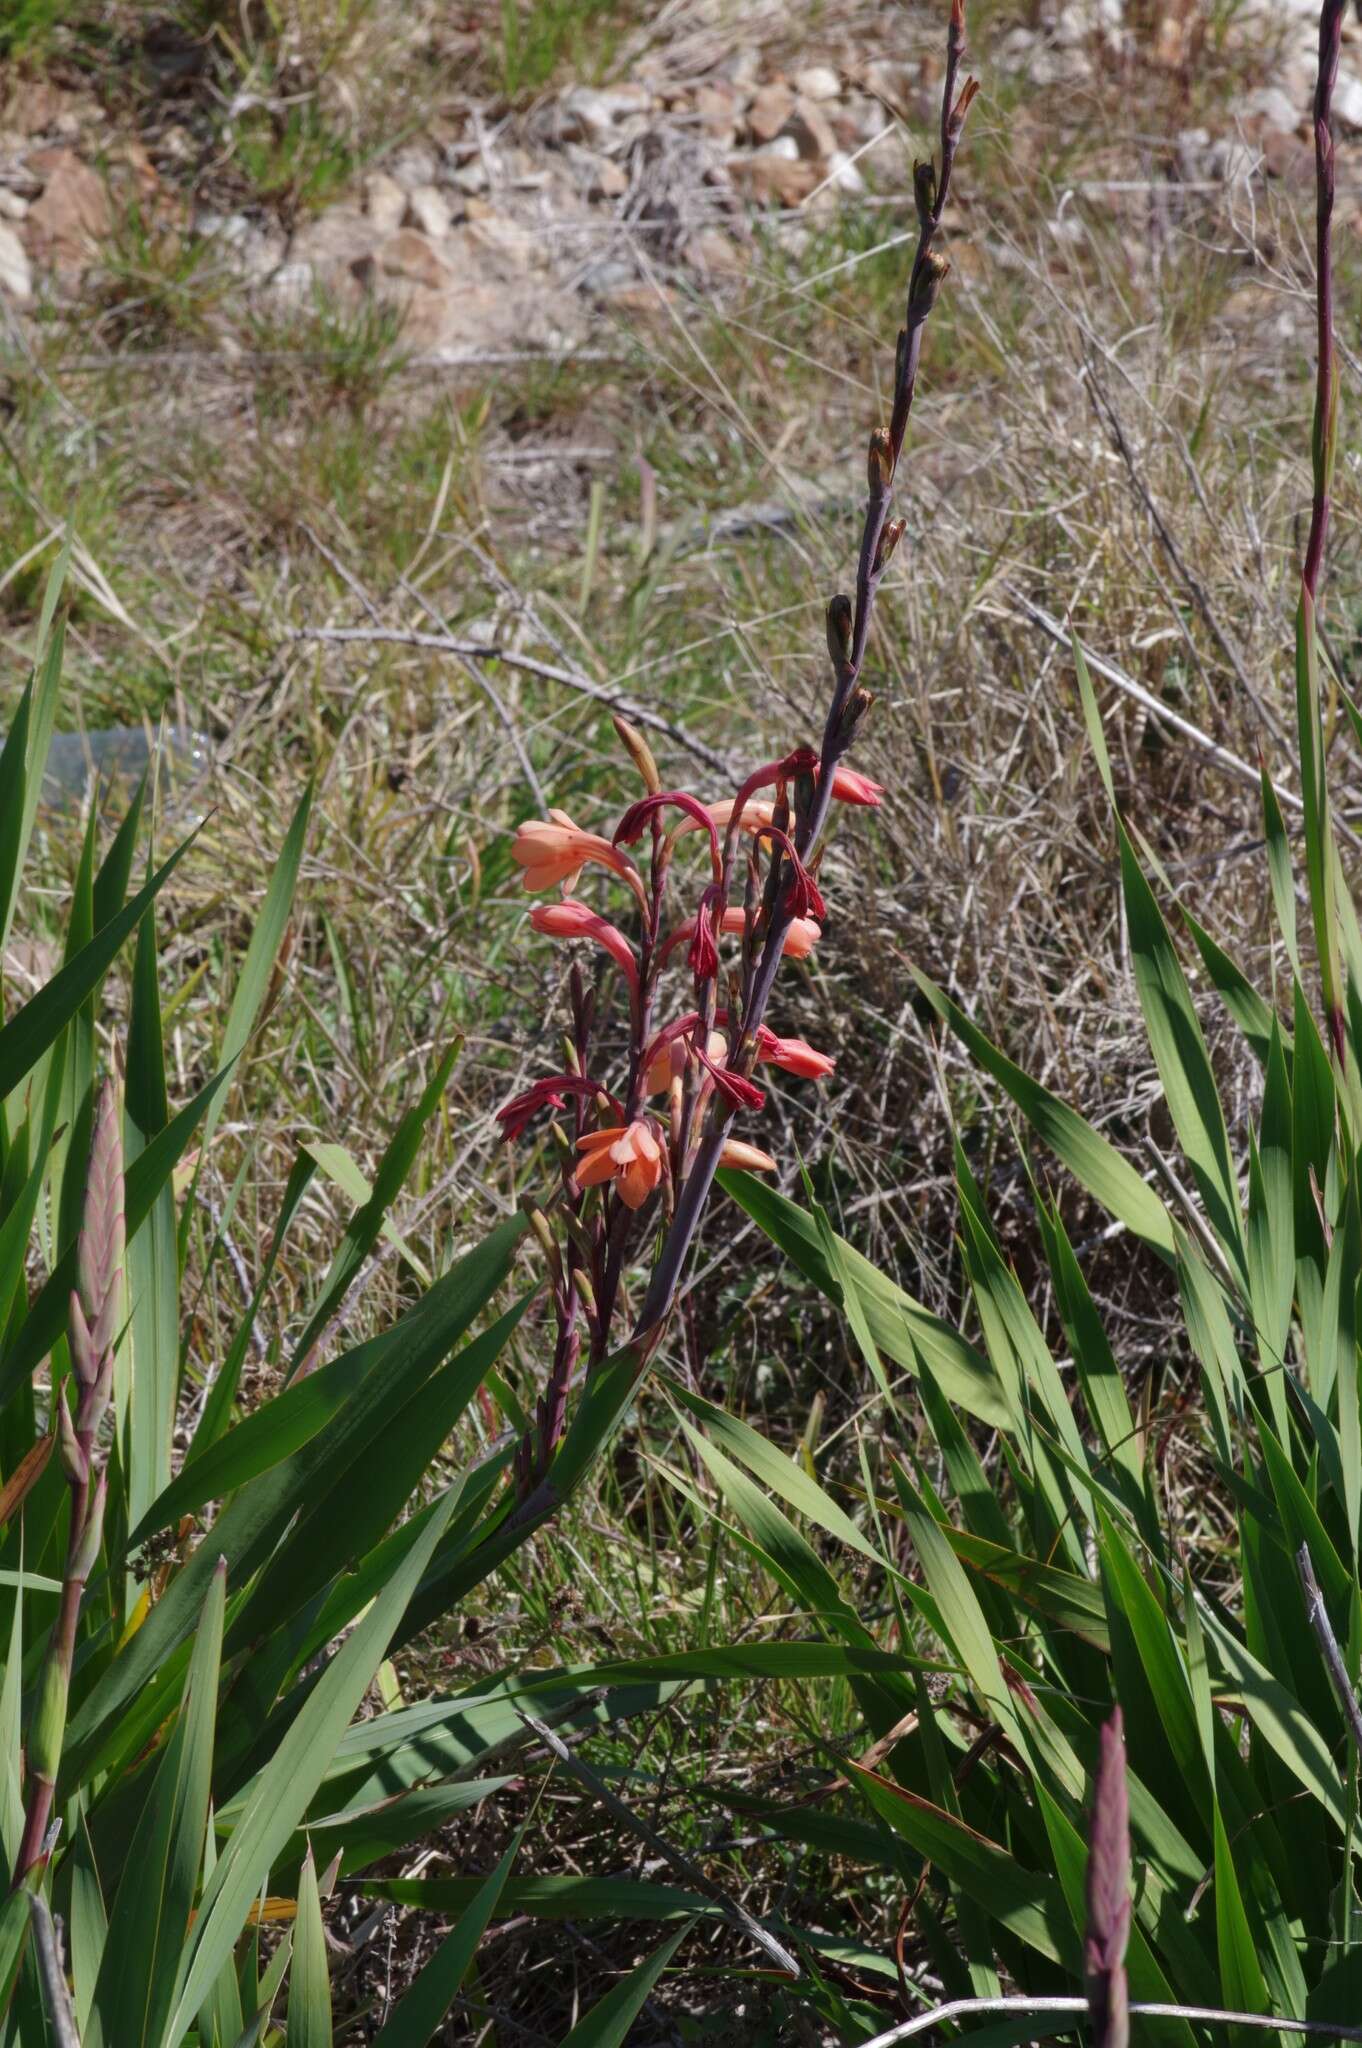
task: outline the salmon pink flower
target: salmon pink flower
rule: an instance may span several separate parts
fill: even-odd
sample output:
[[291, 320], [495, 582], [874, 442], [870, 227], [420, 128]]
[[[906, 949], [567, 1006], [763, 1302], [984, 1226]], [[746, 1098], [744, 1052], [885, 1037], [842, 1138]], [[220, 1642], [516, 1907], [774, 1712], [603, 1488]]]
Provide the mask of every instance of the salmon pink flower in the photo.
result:
[[[821, 936], [821, 927], [809, 917], [792, 920], [783, 944], [783, 957], [805, 959]], [[733, 906], [725, 910], [721, 928], [725, 935], [741, 934], [746, 928], [746, 917], [742, 908]], [[694, 936], [695, 918], [688, 918], [668, 936], [663, 948], [664, 958], [674, 947]]]
[[875, 807], [882, 803], [884, 792], [883, 787], [858, 771], [840, 764], [833, 770], [832, 795], [834, 799], [853, 805]]
[[614, 925], [591, 910], [589, 906], [569, 898], [557, 903], [535, 906], [530, 915], [530, 922], [536, 930], [553, 937], [568, 939], [589, 939], [606, 950], [621, 968], [627, 980], [635, 1008], [639, 999], [639, 971], [634, 951], [623, 933]]
[[[649, 1048], [645, 1073], [645, 1086], [649, 1094], [661, 1093], [684, 1074], [690, 1051], [685, 1035], [695, 1027], [698, 1020], [697, 1015], [691, 1015], [658, 1035]], [[710, 1060], [721, 1063], [727, 1055], [727, 1039], [722, 1031], [715, 1029], [709, 1033], [707, 1048]]]
[[584, 1134], [578, 1141], [578, 1150], [585, 1156], [576, 1169], [577, 1183], [584, 1187], [615, 1181], [622, 1201], [631, 1210], [639, 1209], [658, 1185], [665, 1169], [665, 1160], [657, 1129], [650, 1118], [638, 1118], [626, 1125], [618, 1125]]
[[[742, 828], [751, 831], [771, 822], [774, 816], [774, 805], [764, 800], [752, 800], [744, 804], [740, 821]], [[717, 801], [702, 807], [715, 831], [722, 834], [727, 830], [737, 804], [736, 797]], [[674, 828], [673, 837], [677, 838], [692, 830], [699, 829], [699, 821], [687, 816]]]
[[742, 1141], [729, 1138], [725, 1140], [719, 1160], [719, 1166], [749, 1171], [763, 1172], [776, 1170], [776, 1161], [768, 1154]]
[[801, 1038], [783, 1038], [762, 1025], [758, 1031], [758, 1060], [774, 1064], [791, 1073], [804, 1078], [822, 1079], [834, 1070], [836, 1062], [832, 1057], [818, 1050]]
[[517, 830], [511, 850], [513, 860], [524, 870], [523, 885], [528, 893], [539, 893], [561, 883], [570, 891], [585, 863], [601, 864], [629, 884], [646, 913], [647, 898], [639, 872], [631, 861], [605, 838], [578, 827], [564, 811], [552, 810], [548, 821], [533, 820], [523, 823]]

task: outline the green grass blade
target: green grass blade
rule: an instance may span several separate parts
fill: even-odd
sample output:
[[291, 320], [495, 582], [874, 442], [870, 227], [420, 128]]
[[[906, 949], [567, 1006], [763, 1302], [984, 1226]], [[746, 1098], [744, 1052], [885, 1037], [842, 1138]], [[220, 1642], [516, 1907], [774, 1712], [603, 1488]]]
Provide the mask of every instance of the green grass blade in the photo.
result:
[[914, 968], [914, 978], [932, 1006], [982, 1066], [1006, 1090], [1038, 1136], [1107, 1211], [1144, 1241], [1171, 1257], [1173, 1240], [1170, 1220], [1161, 1200], [1117, 1149], [1072, 1108], [1027, 1075], [992, 1044], [955, 1003], [926, 976]]
[[[121, 1436], [126, 1448], [126, 1518], [135, 1524], [170, 1481], [172, 1441], [179, 1388], [179, 1271], [173, 1191], [168, 1181], [158, 1190], [143, 1226], [128, 1235], [126, 1281], [129, 1327], [119, 1358], [116, 1378]], [[125, 1085], [125, 1160], [133, 1163], [169, 1122], [162, 1035], [154, 912], [149, 909], [140, 926], [134, 960]]]
[[[151, 1141], [127, 1169], [125, 1189], [126, 1229], [129, 1243], [146, 1218], [160, 1190], [165, 1187], [216, 1094], [225, 1086], [231, 1070], [221, 1070]], [[36, 1296], [14, 1342], [0, 1364], [0, 1411], [11, 1400], [17, 1388], [40, 1364], [65, 1330], [76, 1269], [76, 1245], [71, 1241]]]
[[369, 1253], [416, 1158], [427, 1125], [445, 1092], [460, 1047], [455, 1043], [440, 1060], [418, 1102], [404, 1115], [377, 1168], [371, 1197], [353, 1215], [324, 1282], [319, 1300], [294, 1348], [290, 1370], [291, 1377], [307, 1357]]
[[159, 2048], [174, 1997], [182, 1947], [202, 1867], [207, 1824], [226, 1587], [225, 1566], [214, 1570], [195, 1643], [184, 1706], [164, 1750], [138, 1822], [112, 1912], [85, 2048]]
[[[265, 899], [250, 937], [229, 1010], [218, 1061], [219, 1067], [229, 1067], [243, 1053], [267, 995], [290, 916], [313, 803], [314, 786], [310, 781], [297, 807], [274, 865]], [[223, 1097], [211, 1107], [205, 1126], [203, 1145], [206, 1152], [225, 1102]]]
[[176, 2042], [198, 2009], [235, 1942], [260, 1882], [306, 1811], [323, 1778], [340, 1739], [363, 1698], [447, 1522], [452, 1505], [452, 1494], [437, 1507], [406, 1559], [333, 1658], [252, 1789], [251, 1797], [207, 1886], [195, 1924], [191, 1957], [167, 2037]]
[[1125, 832], [1119, 832], [1123, 891], [1137, 988], [1151, 1046], [1175, 1128], [1215, 1233], [1247, 1293], [1246, 1264], [1237, 1184], [1223, 1113], [1206, 1046], [1187, 985], [1164, 921]]
[[373, 2048], [428, 2048], [457, 1996], [481, 1940], [497, 1908], [521, 1844], [523, 1830], [518, 1830], [500, 1862], [476, 1891], [445, 1938], [375, 2038]]
[[134, 898], [96, 934], [93, 940], [0, 1028], [0, 1100], [11, 1093], [47, 1051], [89, 995], [98, 988], [110, 964], [194, 842], [200, 828], [188, 836]]
[[559, 2048], [622, 2048], [629, 2037], [634, 2022], [648, 2000], [654, 1987], [689, 1928], [689, 1924], [683, 1927], [617, 1985], [572, 2028]]
[[326, 1945], [314, 1862], [310, 1850], [304, 1860], [298, 1886], [292, 1962], [287, 2009], [287, 2038], [290, 2048], [331, 2048], [332, 2030], [330, 1987]]
[[[920, 1356], [928, 1358], [943, 1394], [983, 1422], [999, 1428], [1010, 1428], [1012, 1412], [987, 1361], [955, 1328], [920, 1305], [844, 1239], [838, 1238], [842, 1261], [854, 1277], [866, 1321], [877, 1350], [911, 1373], [917, 1371]], [[843, 1307], [836, 1280], [829, 1270], [816, 1221], [795, 1203], [749, 1174], [720, 1170], [719, 1183], [826, 1298]]]

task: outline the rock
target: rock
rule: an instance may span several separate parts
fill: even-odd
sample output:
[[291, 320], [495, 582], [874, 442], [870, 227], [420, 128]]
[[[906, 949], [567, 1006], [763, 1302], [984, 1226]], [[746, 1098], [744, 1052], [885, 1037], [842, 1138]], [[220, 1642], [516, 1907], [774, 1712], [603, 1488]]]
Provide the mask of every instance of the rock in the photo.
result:
[[1344, 126], [1355, 130], [1362, 129], [1362, 78], [1356, 73], [1341, 66], [1338, 72], [1333, 102], [1334, 114]]
[[681, 250], [682, 261], [703, 276], [738, 275], [747, 268], [747, 260], [741, 250], [718, 228], [704, 228], [689, 237]]
[[1266, 175], [1300, 184], [1308, 183], [1313, 177], [1313, 151], [1310, 145], [1296, 134], [1268, 128], [1261, 131], [1258, 142]]
[[443, 240], [453, 223], [453, 209], [444, 194], [434, 184], [415, 187], [408, 196], [404, 225], [418, 229], [433, 241]]
[[1247, 102], [1246, 114], [1249, 119], [1258, 121], [1264, 129], [1273, 129], [1289, 134], [1301, 124], [1307, 111], [1278, 85], [1270, 85], [1254, 93]]
[[736, 141], [738, 122], [744, 107], [744, 96], [731, 84], [724, 81], [703, 84], [695, 94], [694, 109], [704, 133], [727, 151], [731, 151]]
[[865, 182], [856, 164], [842, 151], [833, 151], [824, 168], [824, 174], [828, 184], [833, 189], [848, 193], [859, 193], [865, 189]]
[[413, 142], [400, 149], [391, 161], [390, 168], [392, 177], [406, 192], [435, 183], [439, 168], [434, 150], [425, 142]]
[[480, 194], [488, 188], [489, 178], [486, 164], [480, 152], [455, 169], [452, 174], [453, 183], [458, 190], [469, 195]]
[[878, 59], [868, 65], [864, 74], [864, 82], [870, 93], [898, 114], [906, 114], [915, 109], [922, 90], [918, 66], [903, 61]]
[[111, 211], [107, 191], [99, 176], [69, 149], [38, 152], [33, 165], [46, 177], [42, 194], [29, 211], [39, 250], [61, 271], [78, 272], [87, 266], [111, 224]]
[[757, 204], [776, 204], [788, 208], [798, 207], [821, 181], [818, 165], [797, 159], [793, 160], [773, 149], [759, 151], [731, 160], [728, 168], [734, 186]]
[[799, 157], [809, 161], [823, 161], [837, 151], [837, 137], [827, 117], [816, 104], [809, 100], [799, 99], [795, 104], [779, 139], [792, 138], [796, 145]]
[[32, 298], [32, 274], [27, 252], [16, 231], [11, 227], [0, 224], [0, 291], [17, 303], [26, 303]]
[[794, 109], [794, 94], [785, 83], [773, 83], [762, 87], [753, 99], [746, 116], [748, 132], [757, 144], [769, 144], [780, 134]]
[[1206, 155], [1206, 172], [1211, 177], [1229, 183], [1243, 182], [1251, 176], [1257, 161], [1255, 151], [1240, 140], [1232, 138], [1219, 138], [1211, 146]]
[[426, 235], [414, 229], [403, 228], [385, 240], [373, 253], [372, 257], [360, 259], [361, 264], [372, 261], [384, 277], [438, 291], [448, 284], [450, 275], [447, 267]]
[[372, 251], [382, 237], [378, 224], [352, 204], [336, 204], [306, 223], [294, 236], [289, 248], [289, 271], [299, 265], [306, 266], [316, 277], [342, 279]]
[[616, 148], [633, 138], [651, 105], [651, 94], [642, 87], [594, 88], [579, 86], [571, 88], [548, 112], [542, 127], [543, 139], [559, 145], [580, 141], [598, 150]]
[[[856, 94], [825, 111], [839, 147], [844, 150], [854, 151], [869, 143], [885, 129], [889, 118], [885, 105], [873, 97]], [[917, 119], [920, 115], [910, 111], [908, 118]]]
[[606, 200], [622, 197], [628, 192], [630, 183], [629, 175], [624, 166], [608, 158], [583, 152], [584, 183], [589, 199]]
[[4, 186], [0, 186], [0, 219], [7, 219], [13, 221], [23, 221], [29, 212], [29, 202], [20, 194]]
[[407, 208], [407, 194], [397, 180], [382, 169], [369, 173], [364, 182], [364, 208], [375, 229], [383, 233], [394, 233], [402, 224]]
[[796, 92], [801, 98], [816, 102], [836, 101], [841, 95], [841, 83], [837, 72], [828, 66], [812, 66], [795, 73], [792, 83]]

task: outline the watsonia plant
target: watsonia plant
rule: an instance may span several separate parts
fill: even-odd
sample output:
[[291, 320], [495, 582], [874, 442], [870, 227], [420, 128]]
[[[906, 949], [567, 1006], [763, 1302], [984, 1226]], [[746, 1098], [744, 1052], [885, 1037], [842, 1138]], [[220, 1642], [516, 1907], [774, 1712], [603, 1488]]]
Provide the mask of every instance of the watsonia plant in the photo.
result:
[[[1054, 1193], [1029, 1164], [1043, 1273], [1030, 1297], [1005, 1256], [963, 1148], [956, 1144], [960, 1258], [976, 1339], [930, 1315], [811, 1211], [740, 1175], [728, 1187], [798, 1267], [839, 1306], [885, 1400], [882, 1462], [865, 1446], [850, 1498], [678, 1382], [671, 1397], [712, 1487], [707, 1502], [678, 1474], [675, 1485], [728, 1529], [849, 1662], [844, 1678], [803, 1703], [808, 1727], [849, 1726], [850, 1752], [793, 1803], [774, 1796], [741, 1802], [745, 1820], [779, 1840], [832, 1840], [903, 1899], [894, 1956], [880, 1957], [880, 1999], [825, 1971], [816, 2000], [878, 2045], [987, 2012], [1007, 2014], [1010, 2040], [1069, 2030], [1087, 2005], [1098, 2042], [1200, 2043], [1235, 2038], [1362, 2040], [1362, 1898], [1358, 1886], [1362, 1578], [1362, 940], [1329, 816], [1317, 614], [1337, 431], [1330, 236], [1334, 158], [1328, 118], [1344, 7], [1326, 0], [1315, 102], [1319, 332], [1312, 518], [1296, 622], [1300, 781], [1315, 984], [1299, 923], [1291, 844], [1271, 775], [1261, 776], [1262, 828], [1286, 986], [1263, 993], [1188, 912], [1180, 917], [1192, 955], [1241, 1034], [1261, 1082], [1248, 1128], [1228, 1123], [1184, 966], [1121, 810], [1083, 649], [1072, 652], [1088, 733], [1113, 809], [1123, 911], [1143, 1023], [1182, 1157], [1152, 1184], [1090, 1123], [1014, 1064], [924, 972], [919, 990], [1062, 1167], [1177, 1279], [1186, 1359], [1197, 1375], [1191, 1417], [1198, 1499], [1167, 1483], [1165, 1429], [1131, 1398]], [[872, 1627], [829, 1560], [839, 1546], [868, 1568], [884, 1624]], [[1124, 1710], [1123, 1792], [1114, 1776], [1111, 1701]], [[1129, 1921], [1121, 1909], [1121, 1799], [1128, 1803]], [[1328, 680], [1359, 744], [1362, 720], [1337, 675]], [[1044, 1297], [1063, 1339], [1057, 1358], [1034, 1302]]]
[[[494, 1674], [453, 1695], [356, 1717], [385, 1658], [453, 1610], [578, 1487], [623, 1417], [663, 1334], [719, 1168], [765, 1163], [730, 1127], [736, 1111], [759, 1105], [758, 1061], [817, 1076], [830, 1062], [764, 1024], [779, 962], [813, 944], [822, 907], [814, 866], [833, 800], [873, 805], [880, 793], [844, 759], [872, 700], [860, 681], [877, 588], [902, 530], [889, 511], [925, 326], [946, 268], [935, 246], [972, 82], [957, 91], [965, 18], [957, 0], [950, 15], [939, 168], [918, 167], [919, 233], [888, 425], [872, 434], [857, 592], [827, 608], [832, 687], [821, 747], [795, 746], [714, 807], [665, 788], [642, 741], [620, 728], [646, 786], [610, 841], [556, 817], [522, 827], [514, 848], [531, 886], [555, 886], [592, 862], [628, 887], [638, 908], [638, 944], [574, 897], [535, 913], [546, 934], [592, 940], [622, 971], [629, 1007], [618, 1095], [595, 1079], [604, 1003], [575, 973], [568, 1064], [502, 1113], [509, 1135], [540, 1107], [573, 1105], [568, 1157], [550, 1208], [515, 1215], [442, 1269], [393, 1328], [328, 1356], [331, 1327], [375, 1244], [451, 1075], [452, 1052], [399, 1123], [279, 1368], [279, 1391], [243, 1415], [237, 1397], [252, 1330], [317, 1165], [300, 1147], [254, 1289], [224, 1350], [203, 1369], [187, 1348], [181, 1298], [201, 1177], [236, 1069], [267, 1004], [291, 917], [312, 802], [306, 794], [286, 835], [235, 983], [210, 1079], [172, 1115], [166, 1083], [155, 905], [197, 835], [131, 889], [143, 828], [142, 790], [107, 839], [93, 803], [76, 867], [61, 968], [0, 1024], [0, 1620], [8, 1647], [0, 1689], [0, 1837], [12, 1882], [0, 1914], [0, 2047], [52, 2038], [93, 2048], [235, 2048], [262, 2039], [282, 1998], [289, 2039], [325, 2043], [332, 2027], [321, 1900], [335, 1883], [359, 1881], [378, 1896], [459, 1909], [444, 1942], [378, 2034], [384, 2048], [418, 2048], [459, 1998], [483, 1929], [503, 1904], [622, 1917], [638, 1907], [640, 1886], [612, 1879], [592, 1897], [517, 1874], [515, 1844], [495, 1871], [441, 1895], [365, 1876], [374, 1865], [505, 1789], [504, 1760], [555, 1722], [587, 1727], [656, 1708], [708, 1666], [668, 1656], [603, 1667]], [[33, 670], [0, 755], [0, 948], [20, 901], [62, 680], [64, 552], [45, 593]], [[535, 1423], [496, 1434], [496, 1403], [474, 1401], [518, 1330], [529, 1295], [492, 1314], [533, 1225], [547, 1269], [558, 1337]], [[681, 1937], [672, 1936], [581, 2022], [572, 2040], [621, 2043]], [[642, 1887], [649, 1917], [725, 1916], [793, 1975], [790, 1948], [706, 1891]], [[119, 1080], [97, 1072], [106, 980], [132, 947]], [[644, 1246], [652, 1202], [663, 1227], [631, 1336], [611, 1350], [627, 1264]], [[690, 827], [709, 854], [708, 878], [692, 900], [675, 903], [673, 855]], [[658, 1020], [663, 976], [685, 957], [690, 1004]], [[200, 1280], [222, 1255], [232, 1203], [196, 1257]], [[767, 1675], [782, 1665], [760, 1651], [725, 1668]], [[282, 1921], [285, 1937], [262, 1954], [261, 1919]], [[647, 879], [624, 848], [648, 838]], [[727, 937], [740, 943], [736, 971], [720, 975]], [[583, 1323], [590, 1349], [574, 1402]]]

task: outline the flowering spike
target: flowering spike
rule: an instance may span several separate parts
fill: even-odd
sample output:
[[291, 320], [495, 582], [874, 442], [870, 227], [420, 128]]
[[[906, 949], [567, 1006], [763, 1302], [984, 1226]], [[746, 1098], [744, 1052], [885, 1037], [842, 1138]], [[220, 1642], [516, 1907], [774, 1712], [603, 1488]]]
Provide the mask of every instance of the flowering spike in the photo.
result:
[[1085, 1961], [1090, 2019], [1094, 2048], [1129, 2048], [1128, 1988], [1124, 1963], [1131, 1918], [1129, 1815], [1121, 1709], [1117, 1706], [1102, 1729], [1089, 1832], [1089, 1855], [1086, 1884], [1087, 1923]]

